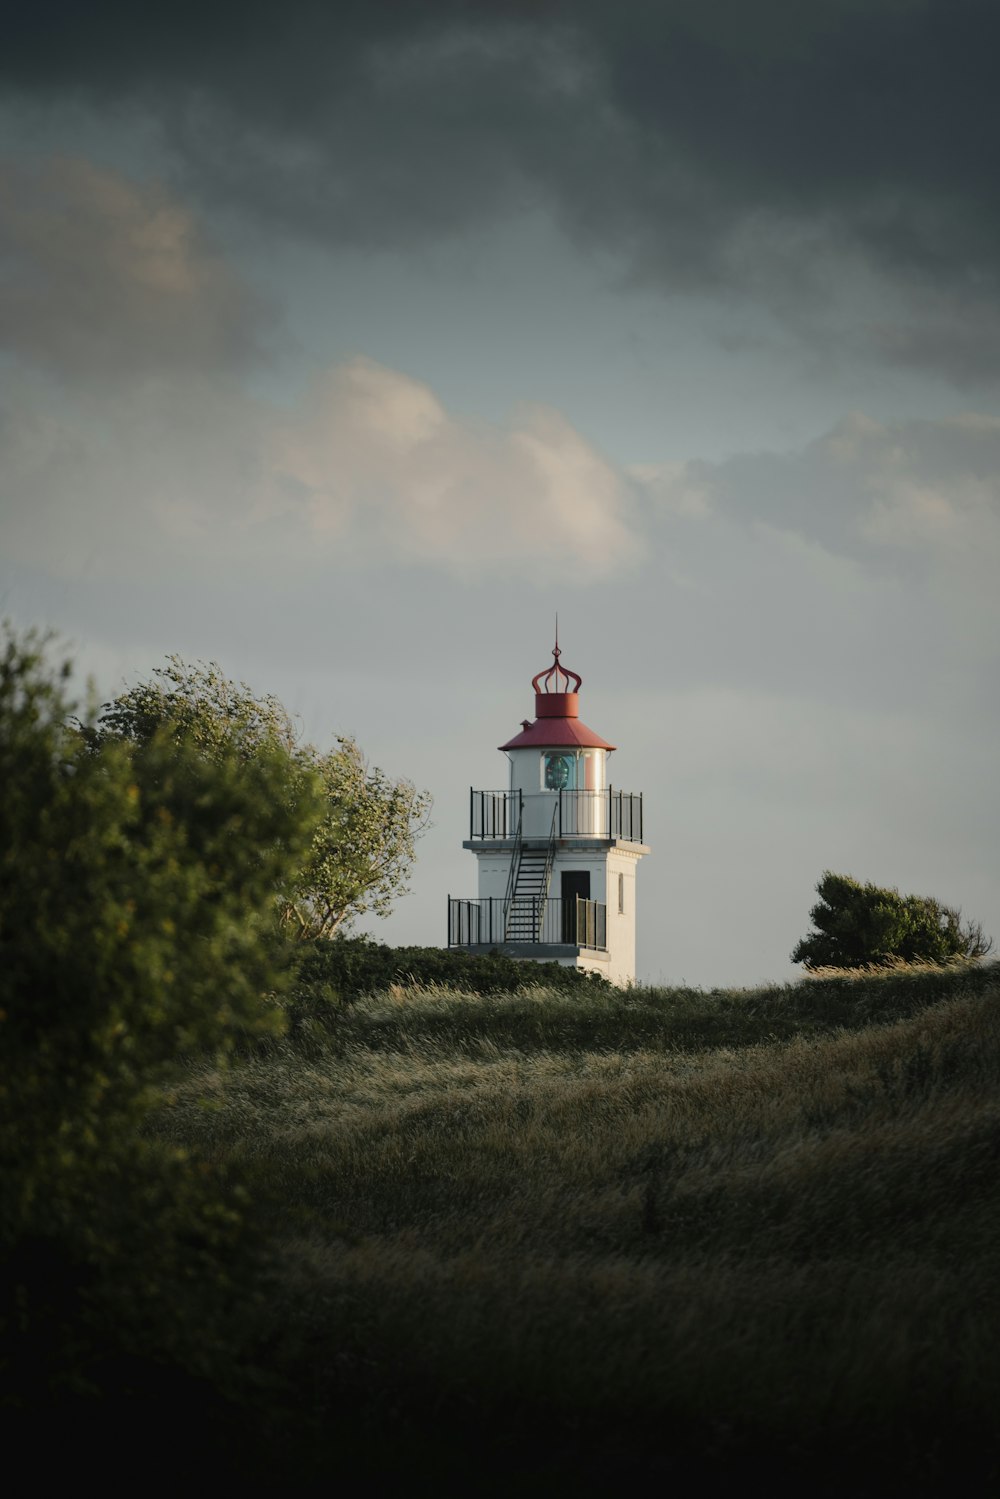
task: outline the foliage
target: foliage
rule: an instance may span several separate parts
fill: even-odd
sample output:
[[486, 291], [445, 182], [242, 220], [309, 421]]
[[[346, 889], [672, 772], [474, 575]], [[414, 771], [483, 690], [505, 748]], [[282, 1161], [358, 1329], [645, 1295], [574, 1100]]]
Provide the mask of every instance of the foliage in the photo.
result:
[[129, 689], [104, 708], [94, 735], [99, 743], [116, 738], [141, 744], [161, 729], [197, 745], [211, 760], [233, 756], [250, 765], [259, 756], [283, 755], [291, 795], [304, 779], [319, 783], [326, 811], [315, 831], [308, 854], [278, 895], [282, 921], [297, 940], [330, 937], [355, 916], [368, 911], [386, 915], [395, 897], [405, 892], [416, 839], [425, 828], [431, 800], [404, 779], [394, 781], [377, 768], [369, 767], [353, 738], [341, 737], [328, 753], [299, 741], [291, 719], [276, 697], [255, 695], [245, 684], [229, 681], [215, 663], [191, 665], [172, 655], [165, 666], [154, 670], [153, 679]]
[[808, 982], [740, 990], [700, 990], [638, 986], [623, 991], [603, 980], [560, 969], [553, 984], [541, 965], [519, 964], [518, 989], [491, 988], [490, 978], [468, 973], [468, 985], [426, 978], [410, 984], [401, 976], [344, 1005], [323, 978], [324, 947], [309, 953], [283, 1003], [289, 1015], [288, 1037], [301, 1049], [331, 1046], [338, 1052], [429, 1043], [464, 1054], [501, 1047], [527, 1051], [576, 1049], [612, 1052], [677, 1052], [791, 1041], [904, 1020], [959, 992], [970, 995], [996, 992], [999, 973], [995, 964], [903, 965], [817, 977]]
[[[387, 946], [367, 936], [340, 936], [332, 941], [302, 947], [293, 982], [280, 1002], [286, 1018], [288, 1035], [303, 1049], [310, 1041], [322, 1046], [324, 1037], [336, 1036], [346, 1041], [352, 1030], [349, 1013], [364, 997], [414, 986], [473, 996], [496, 996], [499, 1011], [492, 1020], [502, 1028], [516, 1021], [520, 996], [540, 985], [576, 998], [577, 1005], [589, 994], [616, 992], [601, 976], [563, 967], [552, 961], [544, 964], [521, 962], [498, 953], [482, 956], [441, 948]], [[252, 1045], [250, 1049], [268, 1049], [267, 1040]]]
[[292, 1011], [321, 1013], [323, 1003], [350, 1003], [398, 984], [433, 985], [470, 994], [511, 994], [540, 985], [573, 993], [611, 991], [611, 986], [602, 977], [552, 963], [522, 962], [499, 953], [475, 955], [456, 949], [412, 946], [392, 947], [364, 935], [355, 937], [341, 936], [332, 942], [306, 948], [298, 964], [291, 996]]
[[431, 800], [405, 779], [394, 781], [377, 767], [369, 767], [354, 740], [343, 737], [335, 750], [324, 754], [308, 749], [299, 751], [314, 768], [326, 799], [327, 812], [315, 835], [312, 850], [300, 883], [283, 909], [284, 917], [299, 939], [333, 936], [348, 919], [369, 911], [386, 916], [395, 898], [406, 891], [416, 837], [425, 829]]
[[[483, 1492], [504, 1493], [522, 1476], [529, 1446], [540, 1492], [604, 1492], [622, 1482], [764, 1471], [774, 1491], [840, 1493], [862, 1472], [871, 1492], [942, 1492], [976, 1460], [987, 1469], [1000, 1458], [994, 1411], [1000, 1392], [996, 1251], [1000, 1198], [993, 1164], [1000, 1051], [1000, 971], [994, 963], [896, 969], [762, 990], [527, 991], [503, 997], [411, 988], [362, 999], [342, 1012], [340, 1028], [307, 1058], [289, 1041], [241, 1062], [227, 1081], [200, 1067], [160, 1117], [160, 1128], [184, 1143], [255, 1161], [282, 1196], [273, 1224], [280, 1272], [270, 1305], [275, 1363], [300, 1423], [288, 1442], [284, 1410], [263, 1427], [259, 1448], [277, 1476], [325, 1477], [355, 1463], [398, 1484], [434, 1474], [436, 1492], [467, 1492], [470, 1464], [489, 1476]], [[825, 1007], [825, 1035], [811, 1021], [813, 1002]]]
[[137, 684], [102, 708], [96, 736], [102, 743], [114, 738], [140, 744], [152, 738], [167, 722], [175, 738], [197, 745], [211, 760], [232, 756], [249, 763], [265, 748], [294, 753], [297, 740], [294, 724], [280, 702], [273, 695], [254, 695], [245, 684], [228, 681], [216, 664], [188, 666], [178, 656], [169, 656], [166, 666], [153, 669], [154, 680]]
[[978, 923], [961, 924], [960, 912], [928, 897], [901, 895], [896, 889], [879, 887], [826, 871], [816, 887], [820, 899], [809, 913], [816, 929], [800, 940], [791, 955], [791, 961], [804, 963], [808, 969], [827, 968], [850, 969], [887, 963], [894, 960], [940, 962], [953, 957], [977, 958], [986, 955], [993, 945]]
[[[183, 735], [156, 730], [133, 742], [110, 737], [98, 742], [69, 725], [65, 683], [71, 669], [48, 667], [44, 640], [8, 635], [0, 665], [0, 922], [0, 1254], [6, 1263], [5, 1355], [8, 1362], [53, 1337], [66, 1358], [52, 1357], [48, 1377], [83, 1379], [93, 1345], [84, 1333], [148, 1336], [151, 1319], [168, 1345], [178, 1318], [194, 1346], [197, 1323], [212, 1326], [214, 1309], [206, 1304], [186, 1324], [180, 1308], [205, 1295], [209, 1266], [223, 1280], [235, 1260], [240, 1196], [220, 1173], [139, 1137], [138, 1130], [164, 1078], [180, 1057], [231, 1047], [236, 1035], [274, 1033], [281, 1013], [262, 998], [277, 983], [285, 946], [275, 930], [272, 892], [306, 854], [321, 809], [316, 789], [306, 776], [290, 787], [284, 757], [267, 744], [247, 762], [224, 750], [209, 759]], [[63, 1284], [52, 1302], [53, 1278]]]

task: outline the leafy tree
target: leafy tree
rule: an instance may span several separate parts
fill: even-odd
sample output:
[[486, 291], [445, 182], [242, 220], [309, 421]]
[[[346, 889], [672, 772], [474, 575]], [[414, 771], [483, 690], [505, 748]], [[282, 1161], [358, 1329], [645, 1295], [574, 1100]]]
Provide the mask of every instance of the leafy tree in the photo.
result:
[[882, 888], [827, 871], [815, 888], [820, 898], [809, 914], [816, 929], [800, 940], [791, 955], [791, 961], [803, 963], [809, 970], [823, 967], [850, 968], [883, 965], [894, 960], [939, 962], [955, 956], [978, 958], [991, 951], [992, 943], [978, 923], [962, 924], [960, 912], [932, 898], [901, 894], [894, 888]]
[[395, 898], [406, 891], [416, 839], [426, 826], [431, 800], [406, 780], [394, 781], [377, 768], [369, 767], [353, 738], [342, 737], [328, 753], [299, 742], [293, 722], [276, 697], [255, 695], [245, 684], [229, 681], [215, 663], [191, 665], [172, 655], [150, 680], [128, 690], [103, 709], [96, 732], [98, 743], [114, 738], [141, 743], [165, 727], [173, 737], [194, 743], [210, 758], [233, 756], [248, 764], [261, 755], [278, 752], [286, 757], [289, 786], [303, 778], [315, 780], [321, 786], [325, 809], [306, 858], [277, 894], [281, 919], [296, 940], [329, 937], [364, 911], [386, 914]]
[[93, 1384], [88, 1367], [111, 1340], [141, 1344], [156, 1326], [161, 1349], [186, 1335], [189, 1348], [209, 1349], [215, 1313], [208, 1288], [230, 1275], [240, 1223], [239, 1202], [216, 1170], [141, 1134], [140, 1127], [170, 1070], [187, 1054], [230, 1046], [238, 1036], [278, 1031], [282, 1012], [264, 996], [278, 985], [286, 946], [275, 929], [273, 893], [306, 858], [323, 807], [316, 781], [305, 773], [289, 783], [286, 756], [266, 743], [247, 761], [226, 747], [210, 759], [184, 735], [162, 727], [135, 741], [89, 736], [71, 725], [65, 685], [70, 666], [49, 667], [42, 639], [8, 635], [0, 659], [0, 1244], [0, 1364], [21, 1369], [26, 1351], [41, 1362], [43, 1383], [59, 1375]]

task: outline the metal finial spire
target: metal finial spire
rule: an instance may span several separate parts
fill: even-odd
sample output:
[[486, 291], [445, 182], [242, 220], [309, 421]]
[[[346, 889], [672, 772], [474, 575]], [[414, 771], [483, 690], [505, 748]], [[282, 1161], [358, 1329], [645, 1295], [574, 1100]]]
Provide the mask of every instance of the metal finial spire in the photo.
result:
[[533, 686], [536, 694], [558, 693], [562, 694], [578, 692], [582, 680], [579, 674], [562, 667], [560, 663], [561, 650], [558, 641], [558, 614], [556, 614], [556, 624], [555, 643], [553, 649], [553, 664], [545, 671], [538, 673], [533, 680]]

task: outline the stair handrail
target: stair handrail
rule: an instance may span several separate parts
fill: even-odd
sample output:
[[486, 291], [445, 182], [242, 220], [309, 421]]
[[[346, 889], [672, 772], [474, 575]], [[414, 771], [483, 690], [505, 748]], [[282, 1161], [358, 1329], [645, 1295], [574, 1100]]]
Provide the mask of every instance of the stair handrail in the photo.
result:
[[535, 941], [541, 941], [541, 935], [555, 855], [557, 817], [561, 828], [561, 794], [554, 808], [546, 855], [546, 861], [538, 900], [535, 935]]
[[511, 862], [503, 908], [504, 924], [504, 939], [507, 940], [515, 887], [520, 866], [522, 850], [523, 802], [523, 792], [518, 790], [518, 812], [517, 825], [511, 857]]

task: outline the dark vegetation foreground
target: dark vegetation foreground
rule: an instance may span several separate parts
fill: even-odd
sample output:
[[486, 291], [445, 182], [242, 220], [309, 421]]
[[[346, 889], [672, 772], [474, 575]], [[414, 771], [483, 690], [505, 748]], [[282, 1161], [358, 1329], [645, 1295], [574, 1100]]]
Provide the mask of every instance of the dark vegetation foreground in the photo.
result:
[[[87, 1286], [41, 1321], [73, 1377], [55, 1383], [39, 1369], [15, 1419], [23, 1434], [57, 1417], [84, 1464], [107, 1459], [109, 1439], [126, 1431], [163, 1473], [348, 1490], [365, 1480], [408, 1491], [601, 1493], [624, 1484], [754, 1480], [821, 1493], [952, 1492], [1000, 1477], [1000, 1186], [1000, 967], [981, 965], [895, 971], [750, 991], [612, 990], [591, 983], [484, 994], [402, 984], [345, 1003], [314, 964], [290, 996], [291, 1036], [252, 1041], [227, 1069], [196, 1063], [177, 1076], [146, 1137], [149, 1150], [170, 1148], [177, 1185], [207, 1176], [243, 1227], [228, 1240], [225, 1220], [183, 1241], [165, 1269], [122, 1204], [156, 1189], [118, 1169], [121, 1257], [134, 1263], [110, 1288]], [[71, 1342], [80, 1304], [91, 1319]]]

